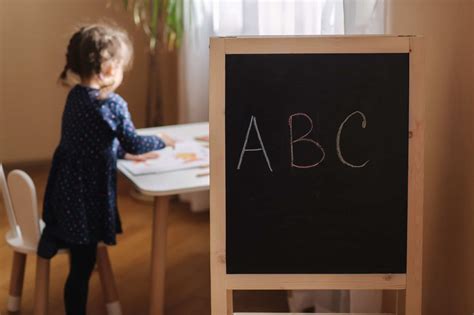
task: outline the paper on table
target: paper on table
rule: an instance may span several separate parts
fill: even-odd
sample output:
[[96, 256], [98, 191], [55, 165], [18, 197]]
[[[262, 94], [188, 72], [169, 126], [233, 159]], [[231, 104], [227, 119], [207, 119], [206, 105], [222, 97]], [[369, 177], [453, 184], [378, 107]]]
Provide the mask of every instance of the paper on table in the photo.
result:
[[209, 165], [209, 149], [203, 146], [196, 141], [192, 140], [177, 142], [174, 149], [169, 147], [162, 149], [164, 150], [157, 151], [159, 157], [155, 159], [151, 159], [143, 162], [129, 161], [123, 161], [123, 165], [128, 171], [134, 175], [141, 175], [155, 173], [159, 173], [180, 170], [205, 166]]

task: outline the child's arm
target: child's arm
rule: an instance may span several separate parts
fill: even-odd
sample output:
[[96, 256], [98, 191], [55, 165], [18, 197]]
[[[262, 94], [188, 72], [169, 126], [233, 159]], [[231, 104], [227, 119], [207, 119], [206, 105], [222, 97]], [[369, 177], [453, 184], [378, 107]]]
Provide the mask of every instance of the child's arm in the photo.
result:
[[117, 139], [115, 139], [116, 143], [115, 145], [116, 147], [116, 155], [118, 159], [123, 159], [135, 161], [139, 162], [148, 160], [149, 159], [154, 159], [159, 157], [158, 153], [153, 151], [149, 152], [143, 154], [135, 155], [125, 152]]
[[[118, 157], [125, 157], [126, 153], [137, 155], [152, 151], [161, 149], [166, 146], [166, 142], [154, 135], [144, 136], [137, 134], [125, 101], [118, 96], [112, 100], [117, 104], [111, 104], [111, 108], [103, 108], [103, 117], [112, 128], [120, 144], [117, 150]], [[112, 108], [114, 112], [107, 110]]]
[[159, 158], [159, 154], [157, 152], [153, 151], [142, 154], [136, 155], [125, 153], [124, 158], [124, 159], [133, 161], [138, 162], [143, 162], [147, 160]]
[[[122, 147], [119, 142], [117, 145], [117, 158], [120, 159], [124, 159], [126, 154], [125, 149], [124, 151]], [[118, 142], [117, 139], [116, 141]]]
[[121, 121], [117, 129], [117, 137], [124, 152], [129, 153], [136, 155], [145, 153], [151, 151], [158, 150], [163, 148], [167, 145], [162, 139], [157, 136], [152, 135], [148, 136], [142, 136], [137, 134], [129, 113], [128, 109], [121, 118]]

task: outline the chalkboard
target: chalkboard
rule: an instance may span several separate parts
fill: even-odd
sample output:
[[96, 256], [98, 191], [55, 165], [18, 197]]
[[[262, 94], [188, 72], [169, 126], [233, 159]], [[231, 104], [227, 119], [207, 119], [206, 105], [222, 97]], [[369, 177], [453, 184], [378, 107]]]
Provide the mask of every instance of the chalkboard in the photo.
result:
[[225, 131], [226, 241], [226, 265], [228, 274], [349, 274], [406, 273], [407, 251], [407, 201], [408, 179], [409, 53], [335, 53], [331, 54], [226, 54], [225, 59], [225, 127]]

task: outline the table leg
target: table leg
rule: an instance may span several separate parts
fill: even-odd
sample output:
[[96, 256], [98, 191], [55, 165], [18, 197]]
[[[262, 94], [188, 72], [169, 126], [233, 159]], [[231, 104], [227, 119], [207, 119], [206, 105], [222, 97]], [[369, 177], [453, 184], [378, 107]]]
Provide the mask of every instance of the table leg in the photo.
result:
[[167, 231], [167, 223], [169, 208], [169, 202], [170, 198], [167, 196], [162, 196], [154, 198], [154, 209], [152, 235], [151, 271], [150, 305], [149, 315], [164, 315], [165, 281], [166, 259]]

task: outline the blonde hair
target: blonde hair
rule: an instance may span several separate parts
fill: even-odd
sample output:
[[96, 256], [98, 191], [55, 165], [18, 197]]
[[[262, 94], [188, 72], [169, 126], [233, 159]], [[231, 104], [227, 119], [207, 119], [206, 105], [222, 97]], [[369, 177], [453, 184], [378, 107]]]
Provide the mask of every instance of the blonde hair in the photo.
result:
[[[59, 81], [63, 84], [69, 86], [71, 85], [69, 75], [71, 72], [83, 80], [88, 79], [95, 75], [99, 75], [104, 64], [110, 62], [122, 62], [125, 68], [130, 68], [133, 61], [133, 46], [127, 33], [118, 27], [107, 24], [95, 24], [84, 26], [74, 33], [71, 38], [68, 45], [66, 55], [66, 63], [59, 77]], [[100, 90], [105, 90], [111, 85], [107, 83]]]

